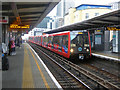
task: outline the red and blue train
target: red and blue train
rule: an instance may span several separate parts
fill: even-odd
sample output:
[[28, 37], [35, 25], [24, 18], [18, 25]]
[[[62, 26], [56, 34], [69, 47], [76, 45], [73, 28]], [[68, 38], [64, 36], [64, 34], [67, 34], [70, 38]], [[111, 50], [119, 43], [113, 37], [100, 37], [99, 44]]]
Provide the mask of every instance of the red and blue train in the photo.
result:
[[65, 32], [62, 32], [50, 34], [40, 35], [42, 36], [30, 36], [29, 38], [29, 42], [39, 45], [42, 47], [43, 47], [52, 51], [66, 58], [72, 59], [74, 58], [83, 59], [90, 58], [91, 56], [91, 48], [90, 39], [90, 35], [88, 31], [69, 31]]

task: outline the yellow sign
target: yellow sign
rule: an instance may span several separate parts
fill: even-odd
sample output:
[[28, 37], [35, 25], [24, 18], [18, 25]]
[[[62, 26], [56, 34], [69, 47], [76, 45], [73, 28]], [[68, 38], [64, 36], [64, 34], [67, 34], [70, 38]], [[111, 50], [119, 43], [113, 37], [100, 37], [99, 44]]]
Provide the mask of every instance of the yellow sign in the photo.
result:
[[11, 24], [10, 27], [10, 29], [25, 29], [30, 28], [30, 25], [28, 25], [20, 26], [15, 24]]
[[101, 32], [101, 30], [97, 30], [97, 32]]
[[82, 32], [78, 32], [78, 34], [84, 34]]
[[107, 30], [116, 30], [114, 31], [120, 30], [120, 28], [114, 27], [107, 27]]

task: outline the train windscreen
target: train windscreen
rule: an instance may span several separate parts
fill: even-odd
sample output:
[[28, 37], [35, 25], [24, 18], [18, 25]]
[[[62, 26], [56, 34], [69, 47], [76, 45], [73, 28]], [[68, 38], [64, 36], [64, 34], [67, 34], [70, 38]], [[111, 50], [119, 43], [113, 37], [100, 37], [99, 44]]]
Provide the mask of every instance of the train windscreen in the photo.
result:
[[72, 32], [71, 35], [71, 47], [81, 46], [82, 47], [89, 47], [89, 43], [88, 34], [87, 32]]

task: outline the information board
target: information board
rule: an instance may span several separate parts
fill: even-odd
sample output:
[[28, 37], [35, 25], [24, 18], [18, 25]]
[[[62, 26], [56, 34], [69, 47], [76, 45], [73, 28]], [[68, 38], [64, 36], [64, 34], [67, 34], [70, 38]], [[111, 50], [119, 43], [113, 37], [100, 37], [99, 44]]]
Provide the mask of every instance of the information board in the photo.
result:
[[101, 35], [95, 35], [95, 44], [101, 44]]

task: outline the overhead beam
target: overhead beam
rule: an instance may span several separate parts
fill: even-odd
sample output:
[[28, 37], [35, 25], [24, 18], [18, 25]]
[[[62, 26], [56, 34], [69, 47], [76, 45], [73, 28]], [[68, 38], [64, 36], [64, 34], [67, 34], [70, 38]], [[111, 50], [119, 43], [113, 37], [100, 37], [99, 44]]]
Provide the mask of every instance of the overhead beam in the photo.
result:
[[7, 15], [11, 16], [15, 16], [14, 15], [11, 11], [10, 13], [6, 12], [7, 13], [2, 13], [3, 16], [9, 16]]
[[17, 9], [30, 8], [36, 8], [39, 7], [37, 8], [42, 7], [40, 8], [44, 7], [48, 7], [48, 4], [25, 4], [21, 5], [17, 5]]
[[38, 19], [40, 17], [23, 17], [20, 19]]
[[16, 21], [18, 22], [19, 25], [21, 22], [21, 20], [18, 12], [17, 7], [15, 2], [11, 2], [11, 7], [15, 17], [16, 17]]
[[31, 14], [29, 15], [34, 14], [40, 14], [44, 12], [23, 12], [25, 13], [21, 12], [19, 14], [20, 16], [24, 15], [28, 15]]
[[99, 21], [107, 22], [113, 24], [119, 24], [120, 22], [116, 21], [109, 20], [101, 19]]
[[7, 5], [2, 5], [2, 10], [9, 10], [11, 7], [9, 4]]

